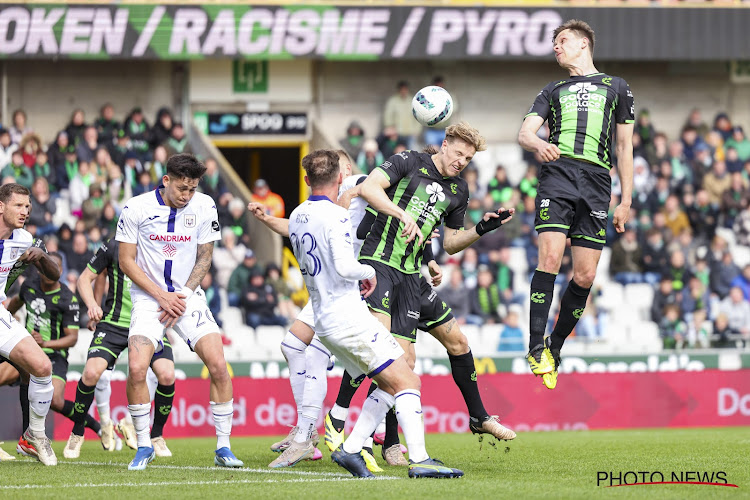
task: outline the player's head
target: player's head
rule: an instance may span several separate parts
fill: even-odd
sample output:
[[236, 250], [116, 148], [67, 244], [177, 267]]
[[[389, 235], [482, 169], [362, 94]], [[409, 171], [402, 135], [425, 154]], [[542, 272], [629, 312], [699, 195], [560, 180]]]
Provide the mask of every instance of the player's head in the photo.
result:
[[458, 176], [461, 172], [470, 162], [476, 152], [486, 150], [486, 144], [485, 140], [478, 131], [466, 122], [461, 122], [446, 128], [446, 135], [436, 159], [436, 165], [443, 175], [452, 177]]
[[313, 190], [326, 188], [340, 185], [343, 179], [339, 163], [340, 159], [339, 155], [336, 151], [330, 150], [316, 150], [305, 156], [302, 161], [302, 165], [306, 172], [305, 180]]
[[563, 67], [567, 67], [575, 63], [580, 63], [582, 57], [589, 61], [593, 59], [593, 55], [595, 39], [595, 35], [594, 31], [589, 24], [584, 21], [575, 19], [571, 19], [556, 28], [553, 33], [553, 47], [558, 64]]
[[15, 229], [22, 228], [30, 214], [31, 209], [30, 198], [30, 191], [25, 187], [16, 183], [9, 183], [0, 186], [0, 213], [6, 228]]
[[175, 154], [168, 159], [166, 167], [166, 173], [163, 177], [162, 181], [165, 188], [165, 201], [171, 206], [175, 208], [183, 208], [193, 197], [201, 177], [205, 174], [206, 168], [193, 154]]
[[339, 160], [340, 170], [344, 179], [348, 177], [352, 174], [352, 160], [349, 154], [343, 149], [340, 149], [336, 151], [339, 156]]
[[[54, 260], [59, 269], [62, 269], [62, 256], [57, 252], [49, 252], [48, 254], [50, 258]], [[43, 273], [39, 273], [40, 279], [43, 285], [49, 286], [57, 282], [57, 280], [52, 280], [46, 277]]]

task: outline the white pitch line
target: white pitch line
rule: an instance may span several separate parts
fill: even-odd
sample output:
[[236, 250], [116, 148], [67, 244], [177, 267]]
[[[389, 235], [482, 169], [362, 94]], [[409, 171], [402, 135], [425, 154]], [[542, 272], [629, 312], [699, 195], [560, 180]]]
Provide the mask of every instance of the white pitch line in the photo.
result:
[[[283, 480], [277, 479], [255, 480], [245, 479], [226, 481], [217, 480], [203, 481], [180, 481], [146, 482], [110, 483], [80, 483], [65, 485], [55, 484], [57, 485], [45, 484], [35, 485], [31, 484], [23, 485], [14, 485], [0, 486], [0, 490], [50, 489], [102, 487], [133, 487], [156, 486], [209, 485], [261, 484], [266, 483], [303, 483], [339, 481], [354, 481], [359, 479], [352, 477], [344, 478], [307, 478], [287, 479]], [[393, 477], [377, 477], [376, 480], [387, 480], [398, 479]]]
[[[149, 464], [146, 468], [167, 469], [192, 470], [217, 471], [242, 472], [252, 473], [275, 474], [323, 476], [328, 476], [338, 478], [349, 478], [350, 474], [343, 473], [306, 471], [285, 469], [258, 469], [245, 467], [237, 468], [194, 466], [160, 465], [156, 464]], [[101, 466], [113, 466], [125, 468], [127, 464], [120, 462], [100, 462], [78, 461], [60, 461], [57, 465], [78, 465]], [[389, 477], [389, 479], [398, 479], [395, 477]]]

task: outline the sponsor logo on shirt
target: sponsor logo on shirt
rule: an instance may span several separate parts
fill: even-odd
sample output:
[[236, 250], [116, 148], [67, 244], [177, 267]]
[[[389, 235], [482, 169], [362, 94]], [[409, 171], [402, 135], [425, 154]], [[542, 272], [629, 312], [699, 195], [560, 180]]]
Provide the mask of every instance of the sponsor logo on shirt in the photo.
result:
[[169, 244], [164, 245], [163, 249], [162, 249], [164, 254], [168, 257], [173, 257], [176, 253], [177, 248], [173, 245], [168, 243]]
[[212, 232], [219, 232], [220, 230], [220, 225], [217, 219], [211, 222]]
[[151, 241], [174, 242], [191, 242], [192, 236], [172, 234], [162, 235], [152, 234], [148, 236]]

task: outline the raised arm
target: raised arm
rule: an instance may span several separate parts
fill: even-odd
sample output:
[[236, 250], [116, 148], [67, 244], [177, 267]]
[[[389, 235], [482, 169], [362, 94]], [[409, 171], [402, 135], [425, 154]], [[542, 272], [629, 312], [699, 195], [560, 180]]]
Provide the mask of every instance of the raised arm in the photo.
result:
[[418, 239], [417, 246], [421, 246], [424, 238], [413, 218], [390, 200], [385, 190], [390, 186], [390, 181], [381, 170], [377, 169], [368, 175], [367, 179], [360, 185], [360, 196], [367, 201], [370, 206], [375, 210], [380, 213], [391, 216], [400, 220], [403, 225], [402, 237], [406, 237], [406, 243], [411, 242], [415, 237]]
[[61, 271], [57, 264], [45, 251], [38, 247], [31, 247], [18, 259], [20, 261], [32, 264], [46, 277], [51, 280], [57, 281], [60, 277]]
[[289, 220], [285, 218], [278, 218], [267, 213], [264, 205], [256, 202], [250, 202], [247, 207], [251, 214], [274, 232], [284, 237], [289, 237]]
[[198, 287], [209, 270], [211, 265], [214, 246], [213, 241], [208, 243], [200, 244], [197, 245], [197, 252], [196, 261], [192, 271], [185, 285], [185, 287], [193, 291]]
[[475, 226], [469, 229], [465, 230], [458, 228], [445, 228], [443, 246], [447, 253], [452, 255], [468, 247], [478, 240], [485, 233], [496, 229], [510, 220], [515, 212], [514, 208], [507, 210], [502, 208], [495, 212], [490, 212], [486, 213], [481, 221]]

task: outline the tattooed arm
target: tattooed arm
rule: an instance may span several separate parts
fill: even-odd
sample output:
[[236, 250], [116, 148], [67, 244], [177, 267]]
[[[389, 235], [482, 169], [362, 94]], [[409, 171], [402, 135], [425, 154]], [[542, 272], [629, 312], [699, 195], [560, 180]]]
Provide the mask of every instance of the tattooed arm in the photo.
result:
[[46, 277], [51, 280], [56, 281], [60, 278], [61, 271], [56, 262], [43, 250], [37, 247], [30, 247], [19, 259], [19, 261], [31, 263]]
[[199, 244], [197, 248], [197, 255], [195, 264], [191, 273], [185, 285], [185, 287], [193, 291], [198, 287], [209, 270], [211, 265], [214, 246], [213, 242], [203, 244]]

